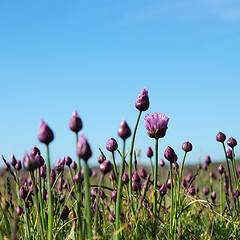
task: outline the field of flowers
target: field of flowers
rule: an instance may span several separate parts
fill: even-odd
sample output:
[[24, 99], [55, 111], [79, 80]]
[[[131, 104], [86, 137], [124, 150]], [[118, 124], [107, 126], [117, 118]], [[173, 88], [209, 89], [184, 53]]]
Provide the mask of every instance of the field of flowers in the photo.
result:
[[[165, 136], [168, 130], [169, 117], [162, 113], [146, 114], [144, 118], [147, 135], [153, 139], [153, 149], [150, 145], [146, 154], [151, 164], [150, 169], [138, 164], [138, 155], [134, 148], [134, 143], [139, 121], [143, 113], [149, 109], [149, 98], [147, 89], [142, 89], [136, 100], [135, 106], [139, 113], [133, 132], [124, 119], [121, 123], [117, 133], [123, 142], [121, 151], [118, 147], [118, 143], [113, 137], [106, 142], [106, 149], [99, 149], [99, 168], [93, 170], [89, 167], [88, 162], [92, 155], [91, 148], [85, 136], [81, 133], [82, 127], [82, 122], [75, 109], [70, 120], [69, 127], [76, 139], [76, 162], [67, 156], [63, 159], [59, 159], [55, 167], [51, 166], [50, 157], [50, 144], [54, 138], [54, 134], [49, 126], [42, 120], [38, 132], [38, 140], [46, 146], [46, 156], [42, 156], [38, 147], [34, 146], [22, 159], [17, 160], [13, 153], [10, 158], [2, 156], [5, 165], [4, 170], [0, 172], [0, 239], [126, 239], [240, 239], [239, 203], [240, 189], [239, 180], [240, 170], [237, 166], [234, 150], [238, 142], [232, 137], [227, 140], [225, 134], [220, 132], [216, 135], [216, 139], [223, 147], [223, 156], [227, 161], [214, 168], [210, 156], [206, 156], [205, 164], [194, 167], [190, 170], [184, 166], [185, 161], [193, 146], [188, 140], [182, 144], [184, 156], [179, 166], [178, 157], [170, 146], [164, 151], [164, 159], [158, 159], [158, 141]], [[117, 167], [115, 159], [116, 155], [121, 158], [121, 164]], [[106, 153], [110, 152], [111, 159], [106, 158]], [[129, 140], [129, 152], [127, 146]]]

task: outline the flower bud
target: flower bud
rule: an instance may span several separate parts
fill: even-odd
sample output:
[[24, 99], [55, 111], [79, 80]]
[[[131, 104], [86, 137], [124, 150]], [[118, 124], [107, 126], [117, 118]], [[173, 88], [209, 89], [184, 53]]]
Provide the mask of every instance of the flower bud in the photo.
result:
[[167, 190], [166, 186], [165, 185], [164, 183], [160, 188], [159, 191], [161, 197], [162, 197], [166, 194]]
[[190, 186], [188, 191], [191, 196], [192, 194], [192, 196], [196, 194], [195, 187], [192, 185]]
[[35, 145], [30, 151], [30, 156], [35, 157], [35, 156], [38, 152], [40, 156], [41, 155], [40, 151]]
[[100, 163], [100, 164], [106, 160], [106, 158], [101, 154], [98, 158], [98, 163]]
[[132, 181], [136, 181], [134, 182], [140, 183], [141, 180], [137, 172], [134, 172], [132, 176]]
[[153, 151], [151, 147], [152, 146], [149, 146], [147, 152], [147, 156], [148, 158], [152, 158], [153, 156]]
[[24, 200], [27, 196], [28, 192], [25, 186], [24, 185], [20, 187], [19, 192], [19, 197], [23, 199]]
[[39, 167], [38, 162], [35, 158], [36, 157], [33, 157], [29, 156], [27, 152], [26, 152], [24, 157], [23, 160], [23, 164], [24, 168], [28, 171], [33, 171]]
[[149, 107], [149, 101], [148, 92], [145, 88], [143, 89], [142, 89], [140, 94], [139, 94], [135, 104], [135, 107], [140, 111], [146, 111]]
[[186, 142], [184, 142], [182, 146], [182, 150], [186, 152], [188, 152], [192, 151], [192, 144], [188, 141]]
[[116, 188], [112, 191], [111, 196], [112, 200], [115, 202], [116, 202], [117, 196], [117, 189]]
[[120, 137], [124, 140], [125, 140], [129, 137], [131, 136], [131, 131], [126, 121], [124, 120], [123, 120], [120, 125], [119, 130], [118, 128], [118, 133], [119, 137]]
[[218, 172], [222, 175], [224, 171], [224, 168], [222, 164], [220, 164], [218, 168]]
[[117, 150], [118, 146], [117, 142], [114, 138], [110, 138], [107, 142], [106, 145], [106, 149], [111, 152], [115, 152], [113, 151]]
[[87, 140], [83, 134], [81, 134], [80, 138], [77, 145], [77, 153], [78, 157], [82, 158], [85, 162], [89, 160], [88, 159], [92, 156], [92, 152], [90, 147], [87, 141]]
[[71, 130], [76, 133], [77, 133], [81, 130], [83, 126], [82, 127], [82, 122], [79, 116], [78, 115], [76, 110], [74, 110], [69, 124], [70, 130]]
[[114, 223], [115, 221], [115, 214], [112, 212], [110, 212], [108, 217], [109, 221], [109, 222]]
[[46, 165], [45, 164], [41, 166], [40, 169], [40, 177], [45, 178], [46, 178]]
[[42, 156], [41, 157], [40, 153], [36, 153], [35, 158], [37, 160], [39, 168], [40, 167], [44, 165], [44, 160]]
[[229, 146], [232, 148], [234, 148], [237, 144], [236, 138], [235, 140], [232, 136], [231, 138], [228, 139], [227, 144]]
[[65, 221], [68, 217], [70, 211], [66, 205], [65, 206], [62, 212], [60, 217], [62, 221]]
[[209, 155], [207, 155], [205, 159], [205, 163], [208, 165], [212, 164], [211, 163], [211, 159]]
[[212, 201], [214, 202], [216, 198], [216, 192], [212, 192], [210, 198], [211, 196]]
[[47, 146], [52, 140], [53, 142], [54, 136], [54, 135], [52, 131], [49, 127], [44, 121], [45, 120], [42, 120], [40, 125], [39, 128], [38, 133], [38, 137], [39, 141], [46, 144]]
[[165, 163], [163, 159], [161, 157], [160, 162], [160, 166], [163, 167], [165, 166]]
[[232, 160], [232, 150], [230, 149], [228, 149], [226, 153], [228, 159]]
[[182, 188], [185, 188], [187, 186], [187, 182], [185, 178], [183, 178], [181, 184]]
[[100, 164], [100, 170], [102, 173], [104, 175], [108, 173], [112, 170], [112, 165], [110, 161], [108, 160], [104, 161], [104, 162]]
[[15, 166], [15, 169], [18, 171], [20, 171], [22, 168], [21, 160], [18, 160]]
[[141, 168], [140, 176], [144, 179], [147, 177], [147, 173], [145, 169], [146, 168]]
[[124, 172], [122, 178], [122, 183], [124, 184], [128, 184], [129, 182], [129, 178], [128, 174]]
[[224, 142], [226, 139], [226, 135], [224, 133], [220, 132], [216, 135], [216, 141], [223, 143], [224, 143]]
[[168, 146], [164, 153], [164, 157], [170, 162], [173, 162], [175, 158], [175, 154], [174, 150], [170, 147]]
[[132, 184], [132, 190], [136, 192], [141, 189], [141, 185], [140, 182], [134, 181], [133, 179]]
[[[81, 175], [83, 179], [84, 177], [84, 167], [82, 167], [81, 171]], [[89, 166], [89, 177], [93, 176], [92, 175], [92, 170]]]
[[23, 208], [22, 207], [18, 205], [16, 209], [16, 211], [19, 216], [22, 215], [23, 211]]
[[70, 167], [70, 166], [72, 163], [72, 159], [68, 156], [67, 155], [64, 159], [66, 165]]
[[11, 154], [11, 158], [10, 162], [13, 167], [15, 167], [15, 166], [17, 163], [16, 159], [14, 155], [15, 154]]
[[77, 169], [77, 165], [75, 161], [73, 161], [72, 164], [72, 169], [76, 170]]
[[208, 167], [207, 164], [203, 164], [205, 165], [202, 165], [202, 169], [205, 171], [207, 171]]
[[186, 180], [188, 183], [192, 180], [193, 176], [192, 174], [189, 174], [186, 179]]
[[168, 179], [166, 184], [167, 188], [171, 189], [171, 179]]
[[209, 193], [209, 188], [203, 188], [203, 192], [205, 196], [206, 194], [206, 197]]

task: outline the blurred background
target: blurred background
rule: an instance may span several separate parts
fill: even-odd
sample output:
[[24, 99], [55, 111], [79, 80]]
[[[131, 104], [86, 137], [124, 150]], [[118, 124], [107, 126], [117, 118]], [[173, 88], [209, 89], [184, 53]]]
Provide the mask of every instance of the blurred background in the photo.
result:
[[[146, 114], [152, 112], [166, 113], [170, 117], [169, 126], [166, 136], [159, 141], [159, 158], [163, 157], [164, 151], [168, 145], [174, 148], [181, 162], [183, 155], [182, 142], [189, 141], [193, 144], [193, 150], [187, 157], [186, 164], [196, 164], [203, 161], [208, 153], [214, 162], [224, 159], [224, 153], [220, 143], [215, 140], [216, 134], [220, 131], [224, 132], [228, 138], [233, 137], [240, 141], [240, 113], [239, 109], [240, 67], [240, 2], [232, 0], [160, 1], [135, 0], [131, 1], [75, 1], [16, 1], [1, 0], [0, 5], [0, 153], [9, 161], [12, 152], [19, 159], [36, 144], [45, 158], [45, 146], [38, 141], [37, 134], [41, 119], [45, 120], [54, 133], [56, 139], [50, 144], [51, 164], [56, 164], [57, 160], [66, 156], [76, 159], [75, 136], [69, 129], [69, 121], [75, 108], [83, 122], [83, 132], [92, 147], [93, 155], [89, 161], [90, 165], [96, 165], [100, 153], [98, 148], [102, 149], [106, 156], [111, 157], [105, 147], [107, 140], [112, 137], [118, 141], [119, 149], [122, 150], [122, 143], [117, 134], [121, 121], [125, 118], [133, 132], [138, 113], [134, 102], [143, 87], [149, 91], [150, 109], [143, 113], [136, 136], [135, 148], [141, 149], [141, 156], [137, 159], [144, 164], [149, 164], [146, 154], [148, 146], [154, 147], [154, 139], [150, 139], [146, 132], [143, 119]], [[127, 139], [127, 148], [130, 148], [130, 139]], [[239, 157], [239, 146], [235, 154]], [[0, 166], [4, 166], [1, 159]], [[118, 156], [117, 163], [121, 162]]]

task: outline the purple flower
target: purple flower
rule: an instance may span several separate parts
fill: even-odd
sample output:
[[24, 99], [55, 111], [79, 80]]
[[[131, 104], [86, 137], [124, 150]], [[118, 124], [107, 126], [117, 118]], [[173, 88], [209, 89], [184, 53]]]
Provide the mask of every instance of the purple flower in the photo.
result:
[[114, 223], [115, 221], [115, 214], [112, 212], [110, 212], [108, 218], [111, 223]]
[[75, 171], [77, 168], [77, 164], [74, 160], [72, 163], [72, 167]]
[[79, 116], [78, 115], [76, 110], [74, 110], [73, 113], [72, 117], [71, 117], [69, 125], [70, 129], [71, 130], [76, 133], [78, 133], [82, 128], [83, 127], [82, 122]]
[[188, 141], [186, 142], [184, 142], [182, 146], [183, 151], [188, 152], [192, 151], [192, 144]]
[[30, 156], [35, 157], [35, 156], [38, 152], [40, 156], [41, 155], [40, 151], [35, 145], [30, 151]]
[[129, 178], [128, 174], [124, 172], [122, 178], [122, 183], [124, 184], [128, 184], [129, 182]]
[[13, 167], [15, 167], [15, 166], [17, 163], [16, 159], [14, 155], [15, 154], [11, 154], [11, 158], [10, 162]]
[[166, 194], [167, 190], [166, 186], [165, 185], [164, 183], [160, 188], [159, 191], [161, 197], [162, 197]]
[[41, 156], [39, 152], [37, 152], [35, 156], [35, 158], [38, 162], [39, 167], [43, 166], [44, 164], [44, 160], [42, 156]]
[[118, 146], [117, 142], [114, 138], [110, 138], [107, 142], [106, 145], [106, 149], [111, 152], [115, 152], [113, 151], [117, 150]]
[[16, 209], [17, 214], [20, 216], [23, 212], [23, 208], [22, 207], [18, 205]]
[[38, 137], [39, 141], [46, 144], [47, 145], [54, 139], [54, 135], [52, 131], [49, 127], [44, 121], [45, 120], [41, 120], [41, 121], [38, 132]]
[[150, 136], [148, 137], [159, 139], [157, 138], [162, 138], [165, 136], [168, 125], [169, 117], [166, 116], [166, 114], [160, 113], [162, 114], [154, 112], [156, 113], [153, 114], [151, 113], [145, 116], [144, 121], [145, 119], [145, 123], [147, 134]]
[[67, 156], [63, 159], [65, 160], [65, 164], [70, 167], [70, 166], [72, 163], [72, 159], [68, 156]]
[[204, 195], [208, 195], [210, 190], [208, 189], [210, 188], [205, 188], [204, 186], [203, 191]]
[[126, 121], [124, 120], [123, 120], [120, 125], [119, 129], [118, 130], [118, 135], [124, 140], [125, 140], [129, 137], [131, 136], [131, 131]]
[[222, 175], [224, 171], [224, 168], [222, 164], [220, 164], [218, 168], [218, 172]]
[[139, 94], [135, 104], [136, 108], [140, 111], [146, 111], [149, 107], [149, 101], [148, 92], [144, 87], [141, 91], [141, 93]]
[[232, 160], [232, 151], [233, 150], [229, 149], [228, 150], [226, 153], [228, 159]]
[[147, 156], [148, 158], [152, 158], [153, 156], [153, 151], [151, 147], [152, 146], [149, 146], [147, 152]]
[[33, 171], [39, 167], [38, 161], [37, 161], [35, 157], [33, 157], [29, 156], [27, 152], [26, 152], [24, 157], [23, 160], [23, 164], [24, 168], [28, 171]]
[[224, 133], [220, 132], [216, 135], [216, 141], [223, 143], [224, 143], [224, 142], [226, 139], [226, 135]]
[[101, 163], [100, 166], [100, 170], [102, 173], [104, 175], [108, 173], [112, 170], [112, 165], [110, 161], [105, 161]]
[[106, 158], [101, 154], [98, 158], [98, 163], [100, 163], [100, 164], [106, 160]]
[[175, 158], [175, 154], [174, 150], [170, 147], [168, 146], [164, 153], [164, 156], [168, 161], [173, 162]]
[[21, 160], [19, 159], [16, 164], [15, 167], [16, 170], [19, 171], [23, 168], [22, 167]]
[[140, 175], [144, 180], [147, 176], [147, 173], [145, 169], [145, 168], [142, 167], [141, 170]]
[[61, 221], [65, 221], [68, 217], [70, 211], [68, 207], [67, 208], [66, 204], [62, 212], [60, 218], [63, 220]]
[[214, 202], [216, 198], [216, 192], [212, 192], [210, 198], [211, 196], [212, 201]]
[[229, 146], [232, 148], [234, 148], [237, 144], [236, 138], [235, 140], [232, 136], [231, 138], [228, 139], [227, 144]]
[[116, 188], [112, 191], [111, 196], [112, 200], [115, 202], [116, 202], [117, 196], [117, 189]]
[[83, 134], [81, 134], [80, 138], [77, 145], [77, 155], [85, 161], [86, 161], [92, 156], [92, 152], [90, 147], [87, 141], [87, 140]]
[[211, 158], [208, 154], [205, 159], [205, 163], [208, 165], [212, 164], [211, 163]]
[[163, 159], [161, 157], [160, 162], [160, 166], [163, 167], [165, 166], [165, 163]]
[[141, 180], [137, 172], [134, 172], [132, 176], [132, 181], [134, 181], [138, 183], [142, 182], [141, 181]]

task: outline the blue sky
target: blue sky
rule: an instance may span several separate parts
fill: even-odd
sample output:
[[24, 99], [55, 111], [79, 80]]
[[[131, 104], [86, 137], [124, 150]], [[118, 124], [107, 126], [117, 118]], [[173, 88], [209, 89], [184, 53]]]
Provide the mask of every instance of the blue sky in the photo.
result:
[[[135, 100], [143, 87], [149, 90], [150, 109], [142, 115], [137, 133], [135, 147], [142, 150], [141, 162], [148, 163], [146, 152], [149, 145], [154, 146], [154, 140], [149, 138], [146, 133], [143, 118], [149, 112], [164, 112], [170, 117], [169, 126], [166, 137], [159, 142], [159, 157], [162, 157], [167, 146], [173, 147], [181, 160], [183, 155], [181, 148], [182, 143], [187, 140], [193, 143], [193, 149], [185, 163], [198, 163], [199, 159], [203, 160], [208, 153], [215, 162], [223, 157], [221, 145], [215, 141], [216, 134], [221, 130], [229, 137], [233, 136], [240, 142], [240, 113], [238, 109], [239, 102], [240, 70], [240, 2], [232, 0], [160, 1], [149, 0], [123, 1], [17, 1], [1, 0], [0, 5], [0, 104], [1, 108], [0, 141], [0, 152], [7, 160], [13, 152], [18, 160], [36, 144], [45, 156], [45, 146], [37, 141], [37, 133], [41, 118], [52, 128], [56, 138], [50, 145], [51, 160], [54, 165], [58, 158], [68, 155], [75, 160], [75, 138], [68, 126], [73, 110], [76, 109], [83, 122], [83, 132], [92, 147], [93, 155], [89, 164], [95, 164], [99, 155], [98, 147], [102, 148], [107, 156], [111, 156], [105, 149], [106, 140], [115, 137], [121, 150], [122, 142], [116, 133], [121, 121], [125, 118], [133, 131], [138, 112], [135, 108]], [[126, 146], [130, 148], [130, 139]]]

